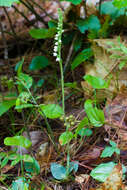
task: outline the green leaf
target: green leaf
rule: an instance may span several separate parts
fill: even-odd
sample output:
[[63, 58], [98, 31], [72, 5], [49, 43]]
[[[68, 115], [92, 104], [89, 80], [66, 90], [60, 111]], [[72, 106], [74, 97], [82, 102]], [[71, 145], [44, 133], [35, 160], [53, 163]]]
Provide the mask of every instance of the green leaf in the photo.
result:
[[3, 6], [10, 7], [13, 3], [18, 2], [20, 1], [18, 0], [0, 0], [0, 6]]
[[75, 131], [74, 137], [78, 137], [76, 136], [78, 135], [80, 130], [86, 126], [88, 126], [89, 122], [87, 117], [84, 117], [84, 118], [78, 125]]
[[114, 153], [115, 151], [114, 147], [108, 147], [110, 146], [106, 147], [103, 151], [101, 155], [101, 158], [111, 157]]
[[75, 40], [74, 45], [74, 51], [77, 52], [81, 47], [83, 40], [84, 39], [80, 36], [77, 36], [79, 37]]
[[119, 65], [118, 66], [120, 70], [122, 70], [126, 63], [125, 61], [121, 61]]
[[26, 154], [22, 156], [22, 160], [25, 162], [29, 162], [33, 163], [33, 158], [29, 155]]
[[29, 172], [33, 174], [34, 173], [39, 174], [40, 172], [40, 167], [36, 159], [33, 158], [29, 155], [23, 155], [23, 161], [25, 162], [24, 165], [26, 171]]
[[100, 21], [99, 20], [97, 16], [93, 15], [90, 16], [86, 19], [81, 19], [77, 21], [76, 25], [82, 34], [83, 33], [84, 33], [88, 30], [93, 30], [98, 31], [101, 27]]
[[43, 28], [39, 29], [31, 29], [29, 32], [29, 33], [32, 37], [36, 39], [40, 39], [53, 38], [56, 32], [56, 28], [50, 28], [48, 29]]
[[57, 27], [57, 22], [55, 20], [52, 20], [48, 21], [48, 26], [49, 28], [53, 28]]
[[20, 104], [22, 105], [18, 105], [14, 108], [18, 110], [18, 109], [22, 109], [31, 108], [35, 106], [32, 104]]
[[83, 51], [79, 53], [73, 61], [71, 65], [71, 69], [73, 70], [83, 62], [87, 60], [92, 56], [93, 56], [93, 53], [91, 48], [87, 48], [89, 49], [84, 49]]
[[6, 155], [6, 153], [4, 152], [0, 152], [0, 160], [2, 160]]
[[1, 167], [2, 168], [7, 164], [9, 160], [8, 157], [6, 157], [2, 160], [0, 168]]
[[115, 148], [114, 152], [119, 155], [120, 155], [120, 149], [119, 148]]
[[105, 182], [108, 176], [109, 176], [113, 169], [116, 164], [113, 162], [107, 162], [109, 163], [104, 163], [99, 165], [94, 169], [91, 171], [90, 176], [91, 176], [95, 179], [101, 182]]
[[77, 5], [81, 3], [83, 1], [81, 0], [65, 0], [69, 2], [70, 2], [75, 5]]
[[113, 3], [114, 6], [120, 9], [121, 8], [125, 8], [123, 7], [127, 8], [127, 0], [114, 0]]
[[51, 172], [54, 178], [58, 180], [61, 180], [66, 179], [66, 168], [63, 166], [59, 164], [55, 163], [51, 163], [51, 167], [49, 168], [51, 168]]
[[22, 73], [20, 73], [19, 77], [18, 77], [20, 85], [22, 85], [23, 82], [24, 86], [24, 87], [29, 88], [27, 89], [31, 88], [33, 81], [32, 77], [29, 76], [29, 75]]
[[90, 75], [86, 75], [82, 78], [85, 80], [90, 84], [93, 88], [98, 89], [108, 88], [108, 83], [104, 80], [99, 77], [97, 77]]
[[92, 133], [93, 133], [91, 129], [87, 128], [83, 128], [78, 132], [80, 133], [78, 133], [81, 137], [86, 136], [88, 137], [92, 135]]
[[67, 131], [63, 133], [62, 133], [59, 138], [59, 141], [61, 145], [64, 145], [68, 143], [72, 140], [73, 136], [73, 133], [71, 131]]
[[[77, 172], [78, 171], [78, 167], [79, 165], [77, 161], [73, 162], [70, 162], [69, 165], [69, 173], [71, 173], [74, 169], [74, 172]], [[66, 169], [67, 171], [67, 168]]]
[[12, 107], [15, 105], [16, 101], [17, 100], [7, 100], [9, 101], [4, 101], [0, 103], [0, 116], [1, 116], [6, 112]]
[[88, 118], [93, 126], [97, 127], [101, 127], [104, 123], [105, 119], [104, 116], [104, 112], [102, 110], [95, 108], [97, 107], [94, 108], [92, 104], [92, 100], [88, 100], [90, 99], [86, 100], [85, 104], [84, 105], [85, 110], [88, 117]]
[[15, 158], [16, 159], [11, 162], [11, 166], [15, 166], [17, 164], [21, 161], [21, 155], [17, 155], [17, 157]]
[[117, 146], [117, 144], [113, 141], [110, 140], [109, 142], [112, 147], [116, 148]]
[[[40, 107], [43, 112], [47, 118], [53, 119], [61, 117], [62, 114], [63, 116], [63, 111], [61, 107], [59, 105], [55, 104], [49, 104], [47, 105], [41, 105]], [[43, 116], [43, 114], [41, 114], [41, 111], [39, 111], [41, 115]]]
[[18, 78], [21, 72], [22, 74], [22, 66], [24, 62], [24, 57], [22, 60], [17, 63], [15, 67], [15, 70], [17, 73]]
[[4, 144], [8, 146], [19, 146], [24, 148], [28, 148], [32, 145], [31, 141], [26, 138], [23, 136], [16, 136], [12, 137], [6, 137], [4, 140]]
[[29, 186], [29, 185], [24, 177], [21, 177], [16, 180], [12, 182], [12, 190], [28, 190]]
[[40, 79], [37, 83], [37, 87], [42, 87], [42, 86], [44, 83], [44, 79]]
[[64, 86], [67, 87], [75, 89], [79, 87], [77, 87], [77, 82], [67, 82], [69, 83], [64, 83]]
[[[101, 14], [111, 15], [109, 16], [113, 19], [111, 20], [114, 20], [122, 15], [126, 14], [125, 13], [125, 9], [124, 8], [120, 9], [119, 9], [116, 7], [115, 7], [113, 2], [111, 1], [107, 1], [109, 2], [105, 2], [101, 4]], [[118, 1], [121, 2], [121, 1], [122, 0]]]
[[49, 64], [49, 60], [44, 56], [35, 56], [32, 60], [29, 66], [29, 70], [34, 71], [34, 70], [38, 70], [46, 68]]

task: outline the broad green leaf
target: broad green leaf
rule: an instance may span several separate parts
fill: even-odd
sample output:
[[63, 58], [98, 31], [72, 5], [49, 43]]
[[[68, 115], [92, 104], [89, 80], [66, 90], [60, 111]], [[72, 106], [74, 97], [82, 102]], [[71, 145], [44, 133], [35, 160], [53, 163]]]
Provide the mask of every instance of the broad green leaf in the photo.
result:
[[95, 179], [101, 182], [105, 182], [108, 176], [109, 176], [113, 169], [116, 164], [113, 162], [109, 162], [107, 163], [103, 163], [99, 165], [94, 169], [91, 171], [90, 176], [91, 176]]
[[9, 160], [14, 160], [18, 158], [19, 156], [21, 159], [21, 155], [16, 153], [10, 153], [8, 156]]
[[70, 2], [75, 5], [77, 5], [81, 3], [83, 1], [81, 0], [65, 0], [69, 2]]
[[21, 72], [18, 78], [19, 79], [19, 83], [21, 86], [23, 82], [24, 86], [24, 87], [29, 88], [27, 89], [31, 88], [33, 81], [32, 77], [29, 76], [29, 75], [22, 73]]
[[74, 45], [74, 50], [76, 53], [79, 49], [80, 50], [83, 40], [84, 39], [80, 36], [77, 36], [79, 37], [75, 40]]
[[22, 109], [31, 108], [35, 106], [32, 104], [22, 104], [20, 105], [16, 105], [15, 109], [20, 110], [18, 109]]
[[12, 137], [6, 137], [4, 140], [4, 144], [8, 146], [19, 146], [24, 148], [28, 148], [32, 145], [31, 141], [26, 138], [23, 136], [16, 136]]
[[6, 155], [6, 153], [4, 152], [0, 152], [0, 160], [2, 160]]
[[10, 7], [13, 3], [18, 2], [20, 1], [18, 0], [0, 0], [0, 6], [3, 6]]
[[114, 152], [119, 155], [120, 155], [120, 149], [119, 148], [115, 148]]
[[48, 29], [43, 28], [39, 29], [31, 29], [29, 32], [29, 33], [32, 37], [36, 39], [40, 39], [53, 38], [56, 32], [56, 28], [50, 28]]
[[77, 21], [76, 25], [82, 34], [83, 33], [84, 33], [88, 30], [93, 30], [98, 31], [101, 27], [100, 21], [99, 20], [97, 16], [93, 15], [90, 16], [86, 19], [81, 19]]
[[36, 159], [33, 158], [29, 155], [23, 155], [22, 158], [25, 163], [24, 164], [25, 169], [28, 173], [29, 172], [33, 174], [34, 173], [39, 174], [40, 172], [40, 167]]
[[33, 163], [33, 158], [29, 155], [26, 154], [22, 156], [22, 160], [25, 162], [29, 162]]
[[64, 145], [68, 143], [72, 140], [73, 136], [73, 133], [71, 131], [67, 131], [63, 133], [62, 133], [59, 138], [59, 141], [61, 145]]
[[93, 88], [98, 89], [108, 88], [108, 83], [104, 80], [99, 77], [97, 77], [90, 75], [86, 75], [82, 78], [85, 80], [90, 84]]
[[[77, 161], [73, 162], [70, 162], [69, 165], [69, 173], [71, 173], [74, 169], [74, 172], [77, 172], [78, 171], [78, 167], [79, 165]], [[66, 167], [66, 169], [67, 169], [67, 168]]]
[[116, 148], [117, 146], [117, 144], [113, 141], [110, 140], [109, 142], [112, 147]]
[[[63, 115], [63, 110], [62, 109], [59, 105], [55, 104], [49, 104], [47, 105], [41, 105], [40, 107], [43, 112], [47, 118], [53, 119], [58, 118], [62, 115]], [[41, 111], [39, 111], [40, 113], [41, 115]]]
[[111, 157], [114, 153], [115, 152], [115, 148], [113, 147], [108, 147], [110, 146], [106, 147], [103, 151], [101, 155], [101, 158]]
[[32, 60], [29, 66], [29, 70], [31, 70], [31, 71], [43, 69], [49, 65], [49, 60], [44, 56], [35, 56]]
[[92, 100], [88, 100], [90, 99], [86, 100], [85, 104], [84, 105], [85, 110], [88, 117], [88, 118], [93, 126], [97, 127], [101, 127], [104, 123], [105, 118], [104, 117], [104, 112], [102, 110], [95, 108], [97, 107], [94, 108], [92, 104]]
[[6, 112], [12, 107], [15, 105], [16, 101], [16, 100], [11, 99], [13, 100], [4, 101], [0, 103], [0, 116], [4, 114]]
[[15, 166], [17, 164], [21, 161], [21, 155], [18, 155], [15, 160], [14, 159], [11, 163], [11, 166]]
[[12, 190], [28, 190], [29, 186], [29, 185], [24, 177], [21, 177], [16, 180], [12, 182]]
[[93, 53], [91, 48], [87, 48], [89, 49], [84, 49], [83, 51], [78, 54], [71, 64], [71, 69], [73, 70], [83, 62], [87, 60], [92, 56], [93, 56]]
[[87, 128], [82, 128], [78, 133], [81, 137], [86, 136], [88, 137], [92, 135], [92, 133], [93, 133], [91, 129]]
[[78, 135], [80, 130], [85, 127], [88, 126], [89, 122], [87, 117], [84, 117], [84, 118], [78, 125], [75, 131], [74, 137], [78, 137], [76, 136]]
[[58, 180], [61, 180], [66, 179], [66, 168], [63, 166], [59, 164], [55, 163], [51, 163], [51, 167], [49, 168], [51, 168], [51, 172], [54, 178]]
[[114, 0], [113, 3], [114, 6], [120, 9], [121, 8], [125, 8], [123, 7], [127, 8], [127, 0]]
[[49, 28], [53, 28], [57, 27], [57, 22], [55, 20], [52, 20], [48, 21], [48, 26]]
[[[124, 8], [120, 9], [119, 9], [116, 7], [115, 7], [113, 2], [112, 1], [108, 1], [101, 4], [101, 14], [111, 15], [109, 16], [113, 19], [111, 20], [114, 20], [122, 15], [126, 14], [125, 13], [125, 9]], [[118, 1], [120, 2], [122, 0]]]

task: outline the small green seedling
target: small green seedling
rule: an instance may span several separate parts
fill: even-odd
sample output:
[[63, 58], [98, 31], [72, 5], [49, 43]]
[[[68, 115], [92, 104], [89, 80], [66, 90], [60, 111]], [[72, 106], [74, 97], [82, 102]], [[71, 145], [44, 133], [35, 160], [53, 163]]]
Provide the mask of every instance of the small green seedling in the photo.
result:
[[115, 153], [119, 155], [120, 153], [120, 149], [118, 148], [116, 143], [110, 140], [109, 142], [111, 146], [109, 146], [105, 147], [105, 148], [102, 153], [101, 156], [101, 158], [110, 157]]
[[86, 101], [84, 105], [85, 111], [90, 122], [94, 127], [99, 127], [103, 126], [105, 119], [103, 110], [98, 109], [97, 107], [93, 107], [92, 102], [93, 101], [89, 99], [87, 100]]
[[78, 162], [70, 162], [69, 165], [69, 172], [67, 168], [67, 167], [62, 166], [61, 164], [53, 163], [51, 165], [51, 172], [54, 178], [58, 180], [67, 180], [69, 177], [69, 175], [72, 171], [77, 172], [78, 168]]

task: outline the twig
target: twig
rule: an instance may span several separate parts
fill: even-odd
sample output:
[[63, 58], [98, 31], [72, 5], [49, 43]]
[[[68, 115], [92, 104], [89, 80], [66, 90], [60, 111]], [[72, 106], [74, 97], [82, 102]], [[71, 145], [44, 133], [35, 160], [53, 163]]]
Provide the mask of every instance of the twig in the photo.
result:
[[76, 34], [73, 39], [72, 43], [70, 47], [68, 55], [65, 62], [64, 71], [64, 75], [65, 73], [67, 68], [72, 54], [75, 41], [77, 37], [77, 34]]
[[30, 3], [27, 3], [22, 0], [20, 0], [21, 3], [33, 13], [35, 14], [33, 15], [35, 15], [37, 20], [39, 20], [41, 22], [47, 27], [47, 22], [44, 21], [42, 17], [41, 18], [39, 14], [37, 14], [37, 13], [33, 7]]
[[51, 15], [47, 13], [43, 7], [42, 7], [37, 3], [33, 0], [29, 0], [41, 10], [45, 13], [45, 15], [52, 19], [54, 19]]
[[19, 45], [18, 37], [12, 24], [11, 20], [7, 11], [5, 7], [3, 8], [5, 13], [7, 17], [12, 31], [14, 38], [15, 38], [17, 47], [18, 53], [20, 57], [21, 60], [21, 53]]
[[24, 14], [24, 13], [20, 11], [13, 5], [12, 4], [12, 8], [14, 8], [16, 12], [18, 12], [30, 25], [34, 24], [30, 21], [29, 20]]
[[1, 18], [0, 16], [0, 29], [2, 37], [4, 48], [4, 59], [8, 61], [8, 49], [6, 39], [5, 37], [3, 28]]

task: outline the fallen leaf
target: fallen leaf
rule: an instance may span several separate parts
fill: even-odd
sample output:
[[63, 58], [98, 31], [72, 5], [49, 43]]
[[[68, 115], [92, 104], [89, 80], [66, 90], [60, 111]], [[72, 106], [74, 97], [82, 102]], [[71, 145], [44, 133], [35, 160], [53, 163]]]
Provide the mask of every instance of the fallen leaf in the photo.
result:
[[122, 181], [122, 166], [119, 162], [119, 164], [115, 166], [114, 167], [110, 175], [102, 185], [99, 185], [101, 186], [95, 189], [93, 188], [89, 189], [91, 190], [121, 190], [119, 189], [124, 190], [126, 190], [127, 186], [126, 188]]
[[80, 174], [80, 175], [75, 177], [75, 181], [81, 184], [86, 180], [88, 180], [90, 176], [87, 174]]

